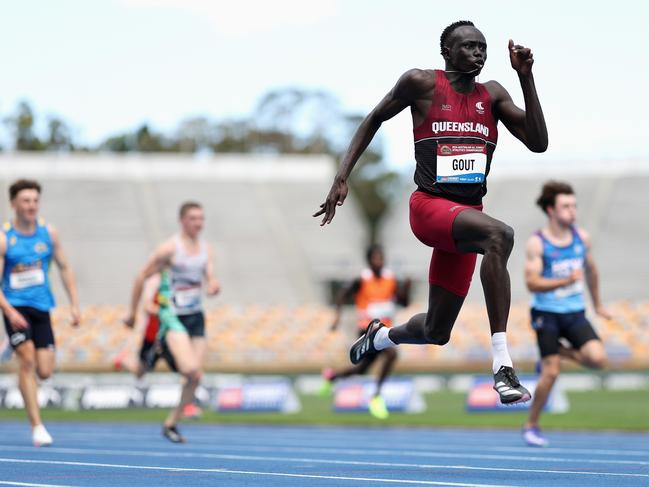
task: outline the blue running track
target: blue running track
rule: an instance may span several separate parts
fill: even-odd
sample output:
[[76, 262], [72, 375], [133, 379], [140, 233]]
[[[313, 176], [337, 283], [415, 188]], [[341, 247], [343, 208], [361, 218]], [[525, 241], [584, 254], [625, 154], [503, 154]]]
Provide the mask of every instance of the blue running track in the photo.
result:
[[649, 486], [649, 434], [620, 433], [550, 432], [551, 448], [537, 449], [524, 446], [518, 432], [490, 430], [257, 426], [182, 425], [181, 432], [190, 440], [185, 445], [174, 445], [162, 438], [159, 426], [150, 424], [92, 423], [49, 423], [48, 428], [56, 442], [52, 447], [38, 449], [31, 446], [27, 422], [0, 422], [0, 485], [33, 486], [91, 486], [95, 487], [184, 486], [350, 486], [359, 485], [514, 486], [564, 487], [573, 486]]

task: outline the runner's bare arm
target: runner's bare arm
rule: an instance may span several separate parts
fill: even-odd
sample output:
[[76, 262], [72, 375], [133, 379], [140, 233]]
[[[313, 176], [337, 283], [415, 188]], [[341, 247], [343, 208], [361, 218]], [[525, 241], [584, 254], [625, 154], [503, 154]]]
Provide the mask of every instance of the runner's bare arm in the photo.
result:
[[71, 325], [78, 326], [81, 320], [81, 315], [79, 305], [77, 288], [75, 276], [68, 259], [63, 249], [58, 232], [52, 225], [48, 225], [48, 230], [50, 234], [53, 246], [53, 257], [59, 269], [62, 282], [70, 302]]
[[[0, 285], [0, 309], [7, 318], [11, 326], [14, 330], [25, 329], [29, 326], [24, 317], [9, 303], [4, 294]], [[5, 234], [0, 232], [0, 276], [2, 276], [4, 271], [4, 263], [7, 245], [7, 242]]]
[[352, 281], [352, 282], [340, 289], [336, 297], [335, 306], [336, 306], [334, 320], [331, 325], [330, 330], [334, 331], [338, 328], [342, 314], [342, 308], [345, 302], [353, 296], [357, 294], [360, 288], [361, 283], [360, 279], [356, 279]]
[[205, 271], [207, 283], [207, 292], [208, 296], [213, 296], [217, 295], [220, 291], [220, 283], [216, 278], [214, 268], [215, 254], [213, 246], [209, 244], [208, 249], [208, 258], [207, 265]]
[[127, 326], [134, 327], [137, 310], [143, 291], [144, 283], [147, 279], [155, 274], [160, 272], [169, 265], [174, 251], [174, 242], [170, 240], [159, 246], [151, 255], [142, 269], [138, 273], [134, 281], [131, 296], [131, 301], [129, 311], [124, 321]]
[[152, 276], [146, 280], [143, 291], [144, 309], [145, 312], [150, 315], [157, 315], [159, 311], [159, 306], [156, 302], [156, 297], [158, 293], [160, 284], [160, 274], [158, 273]]
[[529, 238], [526, 248], [525, 279], [527, 287], [530, 292], [545, 292], [569, 285], [580, 279], [583, 275], [579, 272], [575, 272], [570, 276], [563, 278], [551, 278], [543, 277], [543, 244], [538, 236], [534, 235]]
[[357, 129], [347, 150], [342, 159], [341, 164], [325, 202], [321, 204], [319, 210], [312, 216], [317, 217], [324, 214], [321, 225], [329, 224], [335, 216], [336, 207], [343, 204], [348, 193], [347, 180], [356, 163], [371, 141], [383, 122], [390, 119], [412, 104], [420, 95], [429, 77], [423, 70], [413, 69], [403, 74], [394, 87], [365, 118]]
[[505, 88], [496, 81], [487, 82], [487, 87], [494, 100], [494, 112], [496, 116], [514, 136], [520, 140], [533, 152], [544, 152], [548, 146], [548, 133], [542, 110], [537, 93], [532, 72], [533, 56], [531, 49], [515, 44], [510, 39], [508, 48], [512, 67], [518, 74], [525, 102], [525, 111], [515, 105], [511, 97]]
[[610, 319], [613, 317], [610, 313], [603, 305], [600, 298], [599, 287], [599, 272], [592, 253], [592, 242], [588, 233], [580, 228], [578, 231], [580, 236], [586, 247], [585, 269], [587, 285], [591, 296], [594, 308], [598, 315], [606, 319]]

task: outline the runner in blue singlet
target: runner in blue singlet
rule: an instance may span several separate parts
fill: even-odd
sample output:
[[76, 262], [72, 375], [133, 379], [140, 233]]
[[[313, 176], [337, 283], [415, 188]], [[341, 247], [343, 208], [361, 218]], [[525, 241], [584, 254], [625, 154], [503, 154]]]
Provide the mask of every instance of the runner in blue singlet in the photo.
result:
[[9, 342], [19, 361], [18, 379], [27, 414], [32, 427], [32, 440], [35, 446], [47, 446], [54, 442], [42, 423], [37, 397], [37, 377], [44, 380], [52, 375], [55, 363], [55, 343], [49, 311], [56, 305], [50, 288], [49, 275], [50, 263], [53, 258], [59, 268], [64, 286], [70, 301], [71, 322], [76, 327], [80, 321], [80, 316], [75, 279], [64, 252], [56, 229], [38, 217], [41, 187], [36, 181], [18, 180], [10, 186], [9, 193], [14, 216], [13, 220], [5, 224], [0, 235], [0, 271], [2, 275], [2, 285], [0, 293], [0, 308], [4, 316], [5, 327]]
[[[547, 225], [531, 236], [527, 242], [525, 275], [527, 288], [533, 293], [531, 308], [531, 323], [536, 333], [542, 362], [542, 369], [527, 421], [524, 426], [523, 433], [526, 443], [531, 446], [546, 446], [548, 442], [539, 429], [539, 417], [560, 371], [560, 357], [568, 358], [590, 368], [602, 368], [606, 361], [606, 353], [601, 341], [585, 315], [584, 289], [588, 286], [596, 314], [607, 319], [611, 317], [600, 301], [598, 272], [591, 250], [591, 240], [589, 235], [576, 225], [576, 197], [571, 186], [563, 182], [549, 181], [543, 187], [536, 204], [547, 214]], [[562, 346], [560, 339], [568, 340], [570, 347]]]

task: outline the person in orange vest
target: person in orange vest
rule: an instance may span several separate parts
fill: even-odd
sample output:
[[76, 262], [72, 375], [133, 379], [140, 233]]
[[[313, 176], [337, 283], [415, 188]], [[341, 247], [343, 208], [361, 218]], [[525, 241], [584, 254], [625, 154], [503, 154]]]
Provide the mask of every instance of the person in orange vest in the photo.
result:
[[[337, 330], [341, 319], [343, 304], [353, 297], [355, 301], [356, 311], [356, 319], [359, 335], [364, 333], [368, 322], [374, 319], [380, 319], [383, 324], [390, 327], [394, 320], [397, 305], [408, 306], [411, 282], [408, 278], [402, 286], [398, 286], [397, 280], [393, 272], [385, 267], [385, 257], [383, 249], [380, 245], [374, 244], [369, 247], [366, 254], [368, 267], [362, 271], [360, 276], [351, 282], [338, 293], [336, 301], [336, 314], [331, 327], [331, 332]], [[380, 419], [386, 419], [389, 415], [384, 399], [380, 395], [382, 385], [392, 370], [397, 357], [397, 352], [395, 348], [387, 348], [375, 355], [371, 355], [364, 359], [358, 364], [339, 372], [327, 367], [323, 372], [324, 381], [321, 390], [321, 395], [330, 394], [333, 386], [333, 381], [354, 375], [365, 373], [378, 357], [383, 357], [383, 362], [379, 372], [375, 394], [369, 405], [370, 414]]]

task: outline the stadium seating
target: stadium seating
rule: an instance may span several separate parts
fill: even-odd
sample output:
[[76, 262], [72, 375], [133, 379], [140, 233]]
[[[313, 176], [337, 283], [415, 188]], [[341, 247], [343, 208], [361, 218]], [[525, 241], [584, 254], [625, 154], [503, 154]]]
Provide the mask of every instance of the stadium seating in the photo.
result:
[[[318, 370], [326, 365], [346, 366], [348, 346], [355, 333], [353, 313], [347, 313], [341, 330], [333, 333], [329, 329], [334, 315], [332, 309], [315, 304], [291, 307], [280, 305], [217, 306], [207, 312], [207, 335], [208, 341], [207, 368], [212, 370], [260, 372], [278, 370]], [[126, 311], [124, 306], [97, 305], [84, 308], [82, 326], [76, 330], [68, 324], [67, 309], [61, 306], [53, 314], [57, 339], [57, 358], [61, 368], [72, 370], [109, 370], [115, 355], [125, 348], [136, 354], [141, 338], [141, 324], [134, 330], [127, 329], [120, 321]], [[487, 318], [484, 306], [468, 302], [463, 309], [457, 322], [450, 343], [444, 347], [428, 346], [404, 346], [400, 348], [400, 369], [405, 370], [475, 369], [490, 363], [490, 344]], [[607, 321], [592, 317], [608, 351], [612, 367], [649, 367], [649, 301], [617, 301], [608, 306], [615, 318]], [[534, 333], [531, 329], [527, 306], [523, 302], [512, 306], [509, 328], [509, 348], [514, 361], [531, 366], [538, 358]], [[403, 320], [422, 309], [417, 304], [400, 311], [399, 319]]]

